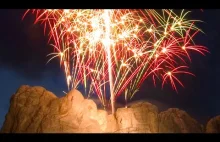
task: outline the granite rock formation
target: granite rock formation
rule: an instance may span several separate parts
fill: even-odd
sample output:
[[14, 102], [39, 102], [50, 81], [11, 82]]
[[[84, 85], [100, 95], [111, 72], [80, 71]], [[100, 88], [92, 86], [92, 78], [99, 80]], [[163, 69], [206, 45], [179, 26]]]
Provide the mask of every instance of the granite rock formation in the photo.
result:
[[[110, 114], [104, 110], [98, 109], [96, 103], [90, 99], [85, 99], [79, 91], [73, 90], [64, 96], [59, 98], [51, 92], [42, 87], [37, 86], [31, 87], [23, 84], [11, 98], [10, 103], [10, 107], [1, 130], [2, 133], [47, 133], [159, 133], [200, 133], [204, 132], [203, 127], [196, 120], [192, 118], [184, 111], [174, 108], [169, 109], [160, 113], [158, 112], [158, 108], [153, 104], [146, 102], [138, 102], [134, 103], [127, 108], [122, 107], [118, 108], [115, 115]], [[209, 121], [206, 130], [208, 132], [219, 132], [219, 117]]]
[[206, 132], [209, 133], [220, 133], [220, 115], [217, 116], [209, 120], [206, 126]]
[[185, 111], [175, 108], [171, 108], [166, 111], [160, 113], [159, 116], [159, 133], [202, 133], [203, 131], [203, 126], [199, 124], [196, 120], [189, 116]]

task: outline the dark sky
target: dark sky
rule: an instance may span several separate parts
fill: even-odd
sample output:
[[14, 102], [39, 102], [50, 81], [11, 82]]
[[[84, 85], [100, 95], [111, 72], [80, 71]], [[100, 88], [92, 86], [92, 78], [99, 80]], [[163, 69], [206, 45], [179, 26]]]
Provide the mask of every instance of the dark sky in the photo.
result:
[[[44, 36], [42, 26], [38, 25], [33, 25], [34, 15], [27, 16], [22, 22], [21, 18], [25, 11], [17, 9], [12, 10], [6, 9], [0, 9], [0, 18], [1, 20], [0, 25], [1, 29], [0, 40], [0, 101], [0, 127], [4, 121], [4, 118], [9, 108], [9, 103], [11, 95], [22, 85], [38, 86], [42, 86], [59, 96], [65, 95], [62, 91], [66, 91], [67, 89], [63, 72], [60, 68], [58, 60], [54, 60], [46, 65], [47, 60], [46, 56], [53, 50], [47, 43], [48, 37]], [[210, 118], [220, 114], [220, 91], [219, 87], [220, 73], [219, 59], [220, 47], [219, 37], [220, 29], [220, 10], [208, 10], [204, 9], [203, 12], [200, 10], [192, 10], [191, 16], [188, 18], [198, 19], [204, 21], [204, 23], [198, 25], [206, 34], [199, 34], [195, 39], [196, 43], [203, 45], [209, 48], [211, 54], [207, 54], [205, 57], [198, 54], [192, 54], [192, 64], [190, 64], [190, 71], [194, 73], [196, 77], [187, 76], [182, 78], [186, 88], [179, 88], [179, 92], [178, 94], [167, 86], [162, 90], [160, 86], [156, 88], [153, 87], [151, 81], [146, 81], [140, 90], [135, 96], [134, 100], [147, 100], [158, 106], [161, 111], [170, 107], [176, 107], [185, 110], [196, 119], [202, 123], [204, 123]]]

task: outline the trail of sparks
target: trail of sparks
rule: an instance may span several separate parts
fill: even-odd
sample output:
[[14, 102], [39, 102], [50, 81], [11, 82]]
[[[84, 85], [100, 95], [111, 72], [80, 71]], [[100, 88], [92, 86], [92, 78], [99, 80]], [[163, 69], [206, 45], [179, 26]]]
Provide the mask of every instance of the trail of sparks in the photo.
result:
[[190, 12], [183, 10], [179, 16], [171, 10], [163, 10], [159, 11], [153, 10], [130, 10], [126, 9], [120, 10], [106, 10], [102, 9], [90, 10], [76, 9], [78, 10], [62, 9], [43, 9], [41, 10], [28, 10], [25, 15], [29, 12], [36, 13], [36, 19], [35, 23], [40, 22], [44, 24], [45, 28], [49, 28], [50, 41], [52, 39], [54, 50], [50, 55], [54, 55], [49, 61], [56, 57], [59, 57], [61, 66], [63, 66], [67, 82], [69, 89], [76, 88], [81, 82], [89, 95], [93, 93], [97, 94], [104, 106], [106, 106], [106, 85], [109, 84], [112, 104], [113, 108], [115, 98], [124, 93], [126, 100], [133, 97], [140, 87], [144, 80], [151, 76], [154, 84], [156, 85], [156, 80], [162, 79], [162, 87], [169, 80], [173, 89], [177, 91], [176, 83], [183, 85], [179, 79], [174, 75], [181, 73], [193, 75], [189, 72], [182, 70], [187, 68], [187, 60], [191, 61], [189, 51], [195, 51], [203, 55], [208, 52], [207, 48], [195, 44], [193, 41], [194, 36], [201, 31], [193, 24], [199, 20], [188, 20], [184, 17]]

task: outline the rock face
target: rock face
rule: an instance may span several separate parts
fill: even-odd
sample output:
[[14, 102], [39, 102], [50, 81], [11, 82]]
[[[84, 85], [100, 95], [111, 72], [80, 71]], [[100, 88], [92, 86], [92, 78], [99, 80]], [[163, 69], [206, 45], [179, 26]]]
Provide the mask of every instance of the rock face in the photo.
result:
[[[82, 95], [79, 91], [75, 90], [70, 91], [67, 95], [61, 98], [57, 98], [54, 94], [48, 91], [41, 87], [37, 87], [21, 86], [16, 93], [11, 99], [11, 105], [2, 128], [0, 132], [13, 132], [20, 133], [24, 132], [33, 133], [58, 133], [56, 132], [63, 133], [84, 133], [91, 132], [98, 133], [104, 131], [107, 126], [107, 117], [104, 111], [98, 111], [95, 103], [91, 100], [84, 99]], [[99, 119], [100, 116], [103, 119]]]
[[209, 120], [206, 126], [206, 132], [209, 133], [220, 133], [220, 115], [218, 116], [217, 116]]
[[[118, 108], [115, 115], [109, 115], [106, 111], [97, 109], [97, 105], [93, 100], [85, 99], [79, 91], [73, 90], [63, 97], [59, 98], [42, 87], [32, 87], [25, 85], [19, 88], [16, 93], [11, 97], [9, 110], [6, 116], [1, 132], [6, 133], [57, 133], [159, 133], [157, 132], [166, 133], [198, 133], [203, 132], [202, 126], [185, 112], [178, 109], [169, 109], [166, 111], [159, 113], [157, 107], [147, 102], [140, 102], [134, 103], [127, 108]], [[208, 121], [206, 132], [219, 132], [219, 124], [220, 116]]]
[[184, 111], [180, 110], [176, 108], [171, 108], [166, 111], [160, 113], [159, 116], [159, 132], [162, 133], [201, 133], [203, 132], [203, 128], [196, 120], [192, 118]]
[[158, 132], [158, 111], [157, 107], [149, 103], [145, 102], [146, 103], [137, 103], [130, 106], [132, 107], [128, 108], [119, 108], [116, 113], [116, 117], [118, 124], [118, 131], [116, 132], [123, 133], [154, 133]]

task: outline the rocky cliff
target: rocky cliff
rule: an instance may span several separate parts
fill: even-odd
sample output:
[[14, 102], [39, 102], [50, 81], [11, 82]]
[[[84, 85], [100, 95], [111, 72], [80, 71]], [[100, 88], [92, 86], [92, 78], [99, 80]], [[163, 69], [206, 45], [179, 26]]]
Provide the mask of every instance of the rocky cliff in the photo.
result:
[[204, 133], [202, 132], [216, 133], [220, 132], [219, 126], [220, 124], [220, 116], [212, 119], [207, 123], [206, 129], [194, 119], [188, 115], [185, 111], [175, 108], [171, 108], [166, 111], [159, 113], [157, 107], [147, 102], [141, 102], [133, 104], [128, 108], [118, 108], [115, 115], [109, 115], [106, 111], [98, 109], [93, 100], [85, 99], [79, 91], [73, 90], [63, 97], [59, 98], [51, 92], [42, 87], [32, 87], [25, 85], [19, 88], [15, 94], [11, 97], [9, 110], [6, 116], [1, 132], [4, 133], [45, 133], [159, 133]]

